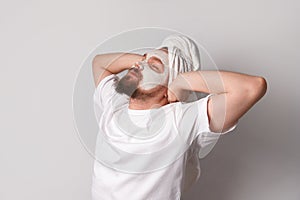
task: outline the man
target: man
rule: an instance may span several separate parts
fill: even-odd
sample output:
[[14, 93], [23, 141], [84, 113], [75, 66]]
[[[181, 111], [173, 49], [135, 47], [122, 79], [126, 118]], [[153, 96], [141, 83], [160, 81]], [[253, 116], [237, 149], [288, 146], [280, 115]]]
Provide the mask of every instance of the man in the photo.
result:
[[[180, 199], [181, 195], [197, 181], [200, 175], [199, 156], [204, 149], [215, 143], [219, 136], [233, 130], [236, 126], [238, 121], [266, 92], [266, 80], [262, 77], [226, 71], [189, 71], [179, 74], [170, 82], [171, 73], [168, 67], [168, 60], [170, 52], [168, 48], [161, 48], [150, 51], [143, 55], [127, 53], [114, 53], [98, 55], [93, 59], [93, 73], [96, 89], [94, 96], [96, 116], [99, 124], [99, 130], [96, 153], [92, 191], [93, 200], [127, 199], [134, 200], [175, 200]], [[207, 93], [208, 96], [189, 103], [181, 103], [186, 99], [188, 91]], [[120, 79], [115, 75], [127, 69], [127, 74]]]

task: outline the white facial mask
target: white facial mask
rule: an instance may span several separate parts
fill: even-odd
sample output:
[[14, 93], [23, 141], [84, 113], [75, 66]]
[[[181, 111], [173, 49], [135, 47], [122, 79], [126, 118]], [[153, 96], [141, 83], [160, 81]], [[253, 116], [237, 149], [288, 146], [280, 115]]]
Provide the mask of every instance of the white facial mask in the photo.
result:
[[140, 87], [146, 90], [152, 89], [153, 88], [159, 85], [166, 85], [167, 79], [167, 74], [165, 69], [163, 73], [161, 73], [157, 72], [152, 69], [146, 61], [142, 61], [144, 62], [140, 62], [139, 65], [142, 69], [141, 73], [143, 76], [143, 77], [140, 83]]
[[[139, 85], [142, 89], [149, 90], [159, 85], [167, 85], [168, 81], [168, 76], [169, 72], [168, 65], [168, 54], [164, 52], [162, 52], [158, 50], [153, 50], [155, 51], [148, 52], [145, 60], [143, 61], [138, 62], [138, 65], [142, 68], [141, 73], [143, 76], [142, 80], [141, 80]], [[155, 57], [159, 59], [163, 64], [164, 65], [163, 69], [164, 71], [163, 72], [159, 72], [159, 71], [154, 69], [157, 64], [153, 63], [153, 67], [151, 68], [148, 61], [150, 57]]]

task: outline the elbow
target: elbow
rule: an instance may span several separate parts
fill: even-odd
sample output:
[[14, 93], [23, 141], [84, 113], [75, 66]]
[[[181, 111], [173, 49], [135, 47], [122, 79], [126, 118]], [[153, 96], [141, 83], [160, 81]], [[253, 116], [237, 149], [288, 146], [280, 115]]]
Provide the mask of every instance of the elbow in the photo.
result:
[[102, 54], [99, 54], [95, 56], [92, 61], [92, 70], [95, 71], [101, 70], [103, 69], [109, 71], [105, 68], [107, 68], [104, 58]]
[[263, 97], [265, 94], [267, 90], [267, 82], [265, 78], [263, 77], [257, 77], [257, 80], [256, 89], [259, 97]]
[[99, 66], [100, 55], [97, 55], [93, 58], [92, 63], [92, 67], [94, 68], [98, 66]]
[[248, 90], [251, 95], [252, 96], [256, 98], [257, 99], [258, 99], [262, 98], [265, 94], [267, 90], [267, 82], [265, 78], [260, 76], [256, 76], [256, 78], [255, 76], [251, 85], [250, 83], [250, 88]]

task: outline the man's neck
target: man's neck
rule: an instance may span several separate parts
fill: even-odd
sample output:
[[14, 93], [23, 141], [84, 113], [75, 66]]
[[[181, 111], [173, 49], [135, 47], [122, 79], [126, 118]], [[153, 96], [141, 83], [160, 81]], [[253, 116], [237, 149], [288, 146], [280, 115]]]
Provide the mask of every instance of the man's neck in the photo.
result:
[[162, 96], [161, 98], [157, 98], [157, 97], [146, 99], [130, 98], [129, 105], [129, 109], [140, 110], [145, 110], [149, 109], [158, 108], [167, 104], [169, 104], [169, 103], [166, 97]]

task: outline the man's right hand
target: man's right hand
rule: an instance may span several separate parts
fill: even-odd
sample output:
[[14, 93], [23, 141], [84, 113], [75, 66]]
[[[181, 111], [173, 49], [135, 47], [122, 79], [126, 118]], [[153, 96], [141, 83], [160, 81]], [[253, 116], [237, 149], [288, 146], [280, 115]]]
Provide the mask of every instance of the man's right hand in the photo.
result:
[[141, 55], [137, 54], [129, 53], [111, 53], [107, 54], [102, 54], [95, 56], [92, 63], [92, 67], [94, 79], [95, 86], [97, 87], [101, 80], [108, 76], [112, 74], [117, 74], [123, 71], [128, 69], [135, 63], [144, 59], [145, 57]]

